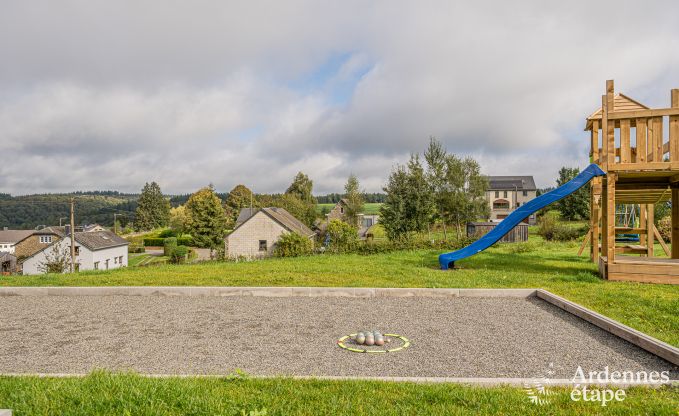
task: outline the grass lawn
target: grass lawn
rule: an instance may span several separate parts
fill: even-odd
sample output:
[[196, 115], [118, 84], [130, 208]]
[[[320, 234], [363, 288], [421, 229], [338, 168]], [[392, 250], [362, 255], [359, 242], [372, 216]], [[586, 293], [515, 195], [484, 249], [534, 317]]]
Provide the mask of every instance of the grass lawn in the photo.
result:
[[170, 259], [165, 256], [155, 256], [144, 253], [139, 254], [129, 254], [128, 265], [130, 267], [145, 266], [152, 265], [165, 264]]
[[[679, 286], [602, 281], [596, 274], [596, 266], [586, 258], [576, 256], [579, 243], [545, 243], [538, 237], [532, 237], [528, 243], [499, 245], [458, 263], [464, 269], [444, 272], [438, 269], [437, 256], [441, 251], [417, 250], [367, 256], [355, 255], [322, 255], [302, 258], [276, 259], [248, 262], [211, 262], [188, 265], [165, 265], [81, 273], [74, 275], [14, 276], [0, 277], [1, 286], [149, 285], [420, 287], [544, 288], [679, 347]], [[85, 378], [56, 378], [0, 377], [0, 407], [16, 408], [18, 414], [154, 414], [245, 414], [264, 409], [270, 414], [328, 414], [353, 410], [364, 415], [415, 414], [582, 414], [675, 414], [679, 404], [679, 389], [627, 389], [627, 400], [602, 408], [598, 404], [570, 402], [567, 390], [560, 390], [548, 406], [530, 404], [523, 389], [505, 387], [481, 388], [449, 384], [431, 385], [360, 382], [306, 381], [286, 379], [219, 379], [179, 378], [153, 379], [127, 374], [96, 373]]]
[[488, 388], [472, 387], [453, 384], [423, 384], [356, 381], [333, 381], [277, 379], [258, 379], [235, 377], [209, 378], [172, 378], [152, 379], [130, 374], [112, 374], [104, 372], [96, 372], [84, 378], [0, 377], [0, 407], [12, 407], [17, 415], [34, 414], [85, 415], [104, 414], [131, 415], [305, 415], [355, 414], [360, 415], [408, 415], [421, 414], [444, 415], [475, 414], [485, 415], [514, 414], [518, 415], [567, 414], [583, 415], [600, 414], [636, 414], [675, 415], [679, 404], [679, 392], [675, 389], [626, 389], [627, 397], [623, 402], [610, 403], [604, 408], [599, 404], [571, 401], [567, 389], [556, 389], [548, 404], [542, 406], [530, 404], [523, 389], [506, 387]]
[[[364, 206], [363, 213], [368, 214], [379, 214], [379, 210], [382, 204], [380, 203], [365, 203]], [[324, 203], [322, 204], [317, 204], [316, 207], [317, 213], [321, 213], [325, 207], [328, 212], [337, 204], [331, 203]]]

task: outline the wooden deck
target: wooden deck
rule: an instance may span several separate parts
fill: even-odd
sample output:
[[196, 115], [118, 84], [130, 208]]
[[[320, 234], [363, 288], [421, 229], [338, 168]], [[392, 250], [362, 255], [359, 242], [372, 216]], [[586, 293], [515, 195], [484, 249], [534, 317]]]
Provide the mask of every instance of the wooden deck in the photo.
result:
[[633, 281], [649, 283], [679, 284], [679, 259], [674, 259], [651, 257], [637, 257], [618, 255], [612, 264], [608, 264], [606, 257], [601, 257], [599, 261], [599, 270], [605, 279], [617, 281]]

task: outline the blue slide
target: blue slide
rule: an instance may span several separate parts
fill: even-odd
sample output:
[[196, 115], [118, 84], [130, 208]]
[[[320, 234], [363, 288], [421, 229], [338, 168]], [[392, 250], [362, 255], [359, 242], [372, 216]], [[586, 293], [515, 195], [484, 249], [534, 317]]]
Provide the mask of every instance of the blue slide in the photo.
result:
[[490, 231], [478, 240], [468, 246], [453, 252], [441, 254], [439, 258], [440, 267], [444, 270], [454, 266], [455, 261], [469, 257], [478, 253], [486, 249], [494, 244], [523, 220], [532, 214], [548, 205], [560, 200], [573, 193], [589, 182], [592, 178], [605, 175], [605, 172], [600, 169], [597, 164], [590, 164], [586, 169], [570, 181], [554, 190], [539, 196], [516, 209], [506, 218], [500, 222]]

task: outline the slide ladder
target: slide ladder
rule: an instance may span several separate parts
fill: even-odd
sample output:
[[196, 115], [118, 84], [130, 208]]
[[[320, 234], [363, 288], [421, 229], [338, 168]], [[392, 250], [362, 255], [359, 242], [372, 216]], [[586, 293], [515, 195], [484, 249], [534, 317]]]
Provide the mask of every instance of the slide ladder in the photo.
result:
[[459, 250], [453, 252], [441, 254], [439, 258], [440, 267], [444, 270], [453, 267], [455, 261], [469, 257], [478, 253], [486, 249], [494, 244], [513, 229], [517, 225], [532, 214], [545, 207], [564, 198], [569, 195], [575, 192], [595, 177], [604, 176], [605, 172], [601, 170], [597, 164], [590, 164], [587, 168], [570, 181], [559, 187], [534, 199], [515, 209], [511, 214], [496, 225], [493, 229], [473, 243]]

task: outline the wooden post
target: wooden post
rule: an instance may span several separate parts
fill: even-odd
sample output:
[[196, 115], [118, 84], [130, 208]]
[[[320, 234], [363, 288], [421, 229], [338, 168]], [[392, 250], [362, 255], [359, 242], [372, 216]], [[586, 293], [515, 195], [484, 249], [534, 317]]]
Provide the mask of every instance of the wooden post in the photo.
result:
[[663, 122], [662, 117], [652, 117], [653, 127], [653, 137], [654, 149], [654, 162], [663, 162], [663, 132], [662, 134], [663, 126]]
[[600, 164], [599, 155], [599, 121], [594, 119], [592, 123], [591, 138], [591, 147], [592, 163]]
[[675, 188], [676, 189], [672, 189], [672, 201], [671, 222], [672, 220], [671, 239], [670, 241], [671, 245], [671, 259], [679, 259], [679, 189]]
[[630, 133], [631, 123], [629, 119], [620, 120], [620, 159], [621, 163], [629, 163], [632, 161], [631, 154], [631, 146]]
[[[669, 116], [669, 133], [670, 155], [670, 161], [675, 162], [679, 162], [679, 116]], [[672, 89], [671, 94], [671, 108], [679, 108], [679, 89]]]
[[602, 131], [604, 143], [601, 144], [607, 148], [607, 165], [612, 165], [616, 163], [615, 140], [614, 132], [615, 128], [615, 123], [608, 120], [608, 113], [615, 111], [614, 106], [614, 84], [613, 80], [606, 80], [606, 87], [605, 106], [603, 106], [602, 117], [602, 123], [605, 123], [605, 130]]
[[[647, 223], [646, 221], [647, 217], [646, 213], [647, 209], [645, 204], [640, 204], [639, 226], [639, 228], [646, 228]], [[644, 233], [640, 234], [640, 245], [646, 245], [646, 235], [647, 234]]]
[[654, 245], [655, 241], [654, 234], [654, 204], [647, 204], [647, 222], [646, 226], [647, 230], [647, 237], [648, 257], [654, 257]]
[[606, 198], [606, 235], [605, 239], [607, 240], [606, 249], [606, 255], [609, 265], [613, 264], [615, 256], [615, 183], [617, 179], [617, 175], [614, 173], [610, 173], [607, 175]]
[[600, 158], [601, 162], [600, 166], [604, 171], [608, 171], [608, 163], [609, 159], [608, 154], [607, 134], [608, 128], [608, 124], [607, 113], [606, 109], [607, 103], [606, 95], [602, 95], [602, 116], [601, 123], [602, 129], [601, 150], [601, 154]]
[[608, 182], [606, 178], [602, 178], [601, 205], [601, 229], [600, 233], [601, 239], [601, 245], [600, 256], [606, 256], [608, 249], [608, 238], [607, 240], [608, 226], [607, 215], [608, 211], [607, 188], [608, 188], [607, 184]]
[[636, 163], [645, 163], [647, 160], [647, 156], [649, 152], [647, 150], [647, 124], [646, 119], [638, 118], [636, 121]]
[[[671, 219], [672, 223], [671, 236], [671, 259], [679, 259], [679, 189], [673, 187], [672, 192], [672, 206]], [[670, 161], [679, 161], [679, 116], [670, 116]], [[671, 105], [674, 109], [679, 107], [679, 89], [673, 89], [671, 92]]]

